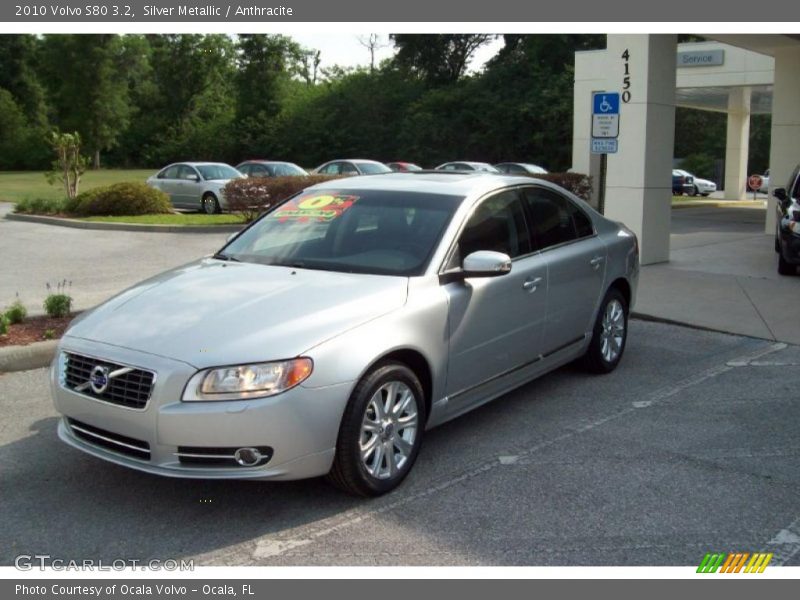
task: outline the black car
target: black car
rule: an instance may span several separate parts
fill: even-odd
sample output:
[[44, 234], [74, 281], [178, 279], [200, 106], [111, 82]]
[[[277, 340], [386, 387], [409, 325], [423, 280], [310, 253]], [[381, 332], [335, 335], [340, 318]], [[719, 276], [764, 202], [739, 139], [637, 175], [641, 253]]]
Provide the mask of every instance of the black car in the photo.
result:
[[775, 243], [775, 249], [779, 256], [778, 265], [778, 272], [782, 275], [794, 275], [797, 271], [797, 267], [800, 263], [800, 165], [794, 169], [786, 188], [775, 188], [773, 195], [777, 200], [777, 223]]
[[685, 194], [690, 195], [694, 195], [694, 181], [693, 177], [684, 175], [678, 171], [672, 170], [672, 193], [679, 196]]

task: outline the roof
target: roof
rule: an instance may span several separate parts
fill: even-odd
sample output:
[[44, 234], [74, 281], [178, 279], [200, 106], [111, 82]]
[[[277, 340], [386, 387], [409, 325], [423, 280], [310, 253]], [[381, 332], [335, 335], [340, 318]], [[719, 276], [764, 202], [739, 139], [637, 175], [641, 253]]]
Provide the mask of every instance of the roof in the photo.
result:
[[411, 172], [396, 172], [374, 175], [355, 176], [323, 182], [310, 187], [309, 189], [364, 190], [397, 191], [459, 196], [478, 195], [513, 185], [536, 183], [550, 187], [552, 184], [543, 180], [529, 177], [481, 172], [447, 172], [413, 171]]

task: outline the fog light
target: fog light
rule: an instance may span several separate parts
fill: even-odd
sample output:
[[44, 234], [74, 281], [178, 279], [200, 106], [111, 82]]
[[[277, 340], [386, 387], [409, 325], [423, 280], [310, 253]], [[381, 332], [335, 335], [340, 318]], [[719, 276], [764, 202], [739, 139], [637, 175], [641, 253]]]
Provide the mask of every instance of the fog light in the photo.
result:
[[253, 466], [259, 463], [262, 459], [262, 455], [257, 448], [240, 448], [235, 451], [234, 456], [237, 463], [243, 466]]

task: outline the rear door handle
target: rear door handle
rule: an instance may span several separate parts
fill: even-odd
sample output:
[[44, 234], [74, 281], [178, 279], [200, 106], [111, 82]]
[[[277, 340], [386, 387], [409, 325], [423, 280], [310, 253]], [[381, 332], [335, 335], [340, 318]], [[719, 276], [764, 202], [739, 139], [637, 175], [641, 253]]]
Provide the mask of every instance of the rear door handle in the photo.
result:
[[539, 285], [542, 281], [542, 277], [538, 277], [534, 278], [530, 278], [525, 280], [522, 287], [527, 291], [531, 293], [535, 292]]
[[594, 256], [590, 261], [590, 265], [595, 269], [599, 268], [600, 264], [604, 261], [604, 257], [600, 256]]

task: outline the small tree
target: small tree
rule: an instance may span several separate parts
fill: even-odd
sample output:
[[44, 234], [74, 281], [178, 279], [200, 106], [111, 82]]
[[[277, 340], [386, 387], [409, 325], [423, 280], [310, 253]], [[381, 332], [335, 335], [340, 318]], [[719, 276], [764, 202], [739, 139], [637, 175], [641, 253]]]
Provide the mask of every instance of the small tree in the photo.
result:
[[54, 130], [47, 139], [57, 158], [52, 162], [52, 170], [45, 175], [51, 184], [61, 182], [64, 187], [67, 198], [73, 200], [77, 197], [81, 175], [86, 171], [88, 160], [80, 154], [81, 140], [79, 133], [61, 133]]

